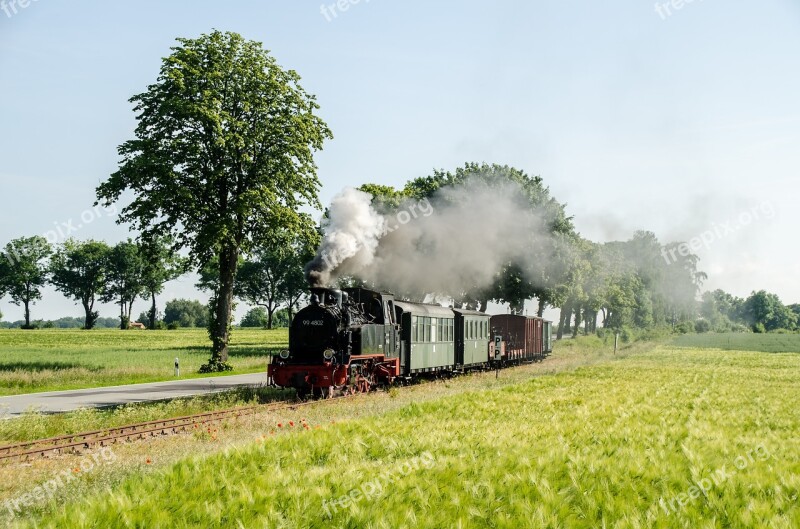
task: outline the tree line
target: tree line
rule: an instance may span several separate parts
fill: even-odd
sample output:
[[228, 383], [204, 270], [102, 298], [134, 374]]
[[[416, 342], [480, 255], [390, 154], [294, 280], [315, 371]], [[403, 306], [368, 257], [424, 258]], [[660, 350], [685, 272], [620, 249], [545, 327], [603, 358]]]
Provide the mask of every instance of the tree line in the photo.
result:
[[[84, 311], [83, 329], [93, 329], [98, 322], [99, 314], [95, 308], [96, 302], [115, 303], [119, 308], [117, 326], [123, 330], [129, 327], [133, 305], [137, 299], [150, 301], [150, 309], [137, 318], [151, 329], [157, 328], [158, 318], [157, 296], [162, 293], [165, 284], [189, 272], [188, 261], [174, 252], [170, 241], [162, 238], [145, 242], [128, 240], [112, 245], [96, 240], [80, 241], [72, 239], [54, 247], [41, 236], [14, 238], [0, 252], [0, 298], [8, 296], [13, 303], [24, 308], [24, 329], [32, 329], [32, 306], [42, 298], [42, 290], [48, 284], [69, 298], [81, 304]], [[239, 260], [234, 288], [236, 297], [264, 310], [264, 327], [272, 328], [275, 313], [284, 307], [289, 320], [306, 292], [303, 267], [309, 258], [311, 247], [291, 246], [259, 249], [246, 259]], [[206, 327], [213, 318], [213, 307], [204, 307], [197, 301], [173, 300], [164, 308], [163, 319], [164, 324], [185, 327]], [[215, 292], [215, 262], [211, 261], [202, 269], [198, 288]], [[259, 312], [255, 312], [245, 321], [248, 325]], [[63, 321], [64, 326], [74, 326], [75, 321]]]

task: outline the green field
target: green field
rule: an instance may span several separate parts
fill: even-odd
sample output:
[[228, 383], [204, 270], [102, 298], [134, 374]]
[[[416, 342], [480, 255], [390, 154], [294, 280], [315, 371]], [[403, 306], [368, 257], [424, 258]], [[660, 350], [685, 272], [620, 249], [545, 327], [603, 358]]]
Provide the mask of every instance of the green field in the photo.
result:
[[800, 334], [766, 334], [744, 333], [705, 333], [701, 334], [689, 334], [677, 336], [673, 341], [674, 345], [693, 348], [713, 348], [727, 350], [773, 352], [793, 352], [800, 353]]
[[[494, 375], [454, 381], [447, 395], [390, 406], [408, 393], [373, 397], [332, 424], [319, 415], [308, 418], [310, 429], [272, 423], [258, 425], [265, 437], [208, 455], [183, 457], [164, 467], [127, 476], [106, 492], [99, 489], [56, 504], [35, 526], [58, 528], [123, 527], [283, 528], [328, 527], [367, 528], [426, 527], [559, 528], [800, 527], [800, 417], [798, 413], [800, 354], [710, 351], [663, 345], [623, 349], [618, 356], [582, 346], [566, 347], [560, 346], [553, 357], [532, 372], [539, 375], [504, 387], [493, 387]], [[557, 372], [565, 357], [587, 359], [583, 366]], [[451, 385], [412, 388], [418, 395]], [[543, 372], [550, 361], [554, 375]]]
[[[210, 343], [205, 329], [192, 329], [168, 331], [122, 331], [113, 329], [81, 330], [43, 329], [34, 331], [12, 330], [0, 330], [0, 396], [34, 392], [126, 384], [174, 379], [174, 357], [180, 358], [182, 378], [199, 377], [197, 371], [210, 355]], [[269, 331], [257, 329], [234, 329], [230, 350], [230, 362], [238, 374], [265, 370], [270, 354], [288, 346], [288, 333], [286, 329]]]

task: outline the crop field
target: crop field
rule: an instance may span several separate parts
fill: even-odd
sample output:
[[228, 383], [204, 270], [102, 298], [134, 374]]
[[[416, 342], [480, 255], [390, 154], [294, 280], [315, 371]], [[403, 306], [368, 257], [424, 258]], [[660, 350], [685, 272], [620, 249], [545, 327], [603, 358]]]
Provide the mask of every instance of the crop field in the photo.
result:
[[712, 348], [727, 350], [760, 351], [765, 352], [795, 352], [800, 353], [800, 334], [765, 334], [743, 333], [704, 333], [702, 334], [689, 334], [678, 336], [674, 341], [674, 345], [689, 347]]
[[[34, 392], [116, 385], [174, 379], [173, 365], [175, 356], [180, 359], [182, 378], [195, 378], [200, 366], [208, 360], [210, 343], [205, 329], [194, 329], [167, 331], [123, 331], [112, 329], [81, 330], [44, 329], [34, 331], [12, 330], [0, 330], [0, 396]], [[238, 374], [265, 370], [270, 354], [288, 346], [288, 333], [286, 329], [269, 331], [257, 329], [235, 329], [232, 336], [230, 362]]]
[[[625, 347], [617, 356], [578, 341], [560, 344], [555, 355], [544, 364], [505, 373], [496, 381], [491, 373], [370, 396], [357, 405], [336, 403], [298, 418], [268, 417], [213, 449], [184, 452], [160, 466], [103, 478], [80, 493], [54, 500], [32, 520], [17, 518], [21, 527], [83, 528], [96, 527], [146, 527], [263, 528], [346, 527], [359, 528], [438, 527], [609, 527], [626, 528], [765, 527], [794, 528], [800, 526], [800, 417], [798, 413], [800, 354], [736, 352], [658, 345]], [[119, 466], [129, 464], [120, 447]]]

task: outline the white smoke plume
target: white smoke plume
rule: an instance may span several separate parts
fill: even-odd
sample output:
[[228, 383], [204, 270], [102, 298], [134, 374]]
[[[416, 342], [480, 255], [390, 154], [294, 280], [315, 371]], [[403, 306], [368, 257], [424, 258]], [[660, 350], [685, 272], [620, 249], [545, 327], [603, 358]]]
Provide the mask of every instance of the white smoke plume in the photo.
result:
[[372, 195], [352, 188], [346, 188], [332, 199], [328, 212], [328, 217], [323, 219], [322, 226], [324, 238], [317, 252], [317, 256], [307, 267], [307, 275], [312, 286], [326, 286], [331, 280], [331, 272], [335, 271], [343, 262], [348, 261], [355, 268], [366, 268], [373, 262], [380, 239], [385, 230], [385, 220], [371, 205]]
[[324, 227], [324, 238], [316, 258], [307, 267], [310, 282], [315, 286], [325, 286], [340, 277], [355, 277], [379, 288], [421, 299], [425, 294], [457, 296], [489, 286], [504, 266], [512, 262], [522, 265], [530, 278], [542, 270], [546, 256], [536, 247], [543, 246], [550, 236], [542, 219], [531, 211], [530, 203], [519, 186], [507, 183], [489, 186], [480, 179], [475, 179], [462, 186], [441, 188], [430, 202], [408, 201], [392, 212], [380, 213], [370, 204], [370, 195], [353, 190], [346, 190], [335, 199]]

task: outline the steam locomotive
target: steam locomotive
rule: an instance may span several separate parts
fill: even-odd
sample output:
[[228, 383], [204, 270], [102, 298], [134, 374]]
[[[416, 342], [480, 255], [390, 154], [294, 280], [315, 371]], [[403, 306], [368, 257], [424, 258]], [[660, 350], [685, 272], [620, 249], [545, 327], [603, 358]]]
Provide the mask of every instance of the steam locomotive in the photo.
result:
[[291, 323], [289, 335], [289, 349], [281, 352], [268, 367], [268, 375], [276, 386], [296, 389], [299, 396], [331, 397], [335, 392], [366, 392], [375, 387], [409, 382], [423, 376], [447, 375], [477, 369], [497, 368], [527, 362], [543, 360], [552, 350], [552, 323], [540, 318], [517, 315], [490, 315], [480, 312], [396, 300], [392, 294], [360, 288], [335, 289], [311, 288], [311, 304], [298, 312]]

